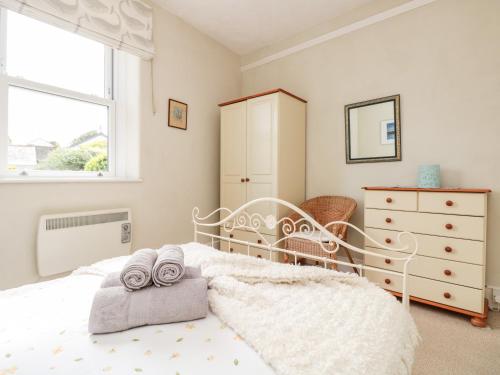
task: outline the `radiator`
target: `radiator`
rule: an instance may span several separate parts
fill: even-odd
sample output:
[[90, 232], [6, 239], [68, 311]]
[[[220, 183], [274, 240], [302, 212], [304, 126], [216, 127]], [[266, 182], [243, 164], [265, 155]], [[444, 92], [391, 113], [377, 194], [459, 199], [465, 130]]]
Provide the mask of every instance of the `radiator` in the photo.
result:
[[131, 209], [112, 209], [98, 211], [45, 215], [40, 217], [37, 239], [37, 265], [40, 276], [49, 276], [73, 270], [81, 266], [89, 265], [102, 259], [129, 254], [131, 246]]

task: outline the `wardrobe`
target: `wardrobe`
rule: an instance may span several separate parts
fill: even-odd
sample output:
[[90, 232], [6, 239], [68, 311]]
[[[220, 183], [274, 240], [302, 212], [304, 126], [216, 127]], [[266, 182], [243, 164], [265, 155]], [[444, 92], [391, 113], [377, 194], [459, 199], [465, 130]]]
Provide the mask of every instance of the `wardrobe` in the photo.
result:
[[[277, 89], [219, 104], [221, 110], [220, 199], [220, 206], [233, 210], [252, 200], [263, 197], [279, 198], [297, 205], [305, 201], [305, 163], [306, 141], [306, 101], [282, 89]], [[259, 229], [260, 233], [264, 233], [264, 240], [251, 231], [239, 230], [227, 231], [221, 228], [221, 236], [229, 239], [221, 241], [221, 250], [243, 253], [263, 257], [268, 252], [256, 248], [252, 248], [232, 242], [234, 239], [259, 243], [274, 243], [280, 236], [280, 228], [269, 229], [264, 226]], [[286, 208], [273, 204], [264, 203], [250, 207], [247, 211], [250, 215], [258, 212], [264, 217], [272, 215], [278, 219], [290, 213]], [[221, 212], [223, 218], [226, 212]], [[274, 260], [278, 260], [276, 255]]]

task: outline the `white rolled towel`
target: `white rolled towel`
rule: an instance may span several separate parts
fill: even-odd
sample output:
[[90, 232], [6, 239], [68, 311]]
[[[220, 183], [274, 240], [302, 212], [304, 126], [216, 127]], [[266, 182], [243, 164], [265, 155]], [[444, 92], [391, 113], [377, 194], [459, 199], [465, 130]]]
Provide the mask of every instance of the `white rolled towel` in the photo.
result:
[[143, 249], [135, 252], [127, 262], [120, 274], [120, 280], [127, 291], [133, 291], [152, 285], [152, 269], [158, 255], [156, 251], [152, 249]]
[[152, 278], [154, 285], [158, 287], [165, 286], [169, 286], [181, 280], [185, 273], [184, 260], [184, 254], [181, 247], [174, 245], [165, 245], [160, 249], [158, 251], [158, 256], [152, 270]]

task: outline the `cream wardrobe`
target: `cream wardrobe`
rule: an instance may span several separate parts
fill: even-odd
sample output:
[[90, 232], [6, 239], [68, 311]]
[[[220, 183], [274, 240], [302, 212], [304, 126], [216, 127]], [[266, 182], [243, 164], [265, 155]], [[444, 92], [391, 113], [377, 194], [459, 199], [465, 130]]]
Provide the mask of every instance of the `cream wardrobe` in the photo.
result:
[[[264, 197], [274, 197], [283, 199], [298, 205], [305, 200], [305, 167], [306, 101], [281, 89], [274, 90], [220, 104], [221, 110], [221, 157], [220, 206], [233, 210], [254, 199]], [[230, 233], [221, 228], [221, 236], [228, 238], [228, 241], [221, 241], [221, 250], [244, 253], [261, 257], [266, 251], [235, 244], [232, 240], [263, 242], [255, 233], [239, 230], [235, 230]], [[279, 219], [288, 213], [272, 205], [253, 206], [247, 213], [260, 212], [264, 217], [270, 214]], [[266, 234], [264, 241], [273, 244], [279, 237], [279, 228], [271, 230], [265, 228], [260, 231]]]

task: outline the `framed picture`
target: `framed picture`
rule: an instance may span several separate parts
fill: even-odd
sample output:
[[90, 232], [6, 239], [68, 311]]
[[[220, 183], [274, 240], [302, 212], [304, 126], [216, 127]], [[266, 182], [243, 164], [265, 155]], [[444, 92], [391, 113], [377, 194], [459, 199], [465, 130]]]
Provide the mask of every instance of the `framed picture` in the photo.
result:
[[395, 132], [396, 132], [394, 120], [390, 119], [392, 120], [385, 120], [381, 121], [381, 144], [394, 144], [395, 142]]
[[169, 98], [168, 111], [168, 126], [184, 130], [187, 130], [187, 118], [188, 106], [186, 103], [180, 102]]

